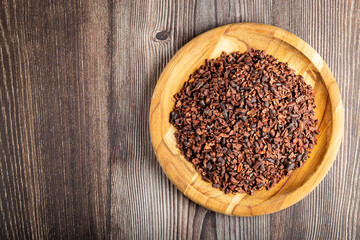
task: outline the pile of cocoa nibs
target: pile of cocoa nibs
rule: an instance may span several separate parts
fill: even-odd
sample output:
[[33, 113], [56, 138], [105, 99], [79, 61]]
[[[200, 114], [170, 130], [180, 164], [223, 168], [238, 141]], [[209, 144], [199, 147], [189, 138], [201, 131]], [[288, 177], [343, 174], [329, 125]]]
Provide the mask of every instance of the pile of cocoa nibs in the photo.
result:
[[271, 188], [283, 178], [304, 164], [312, 148], [317, 142], [316, 136], [319, 132], [317, 126], [318, 122], [314, 113], [315, 104], [313, 89], [303, 81], [303, 77], [295, 74], [294, 70], [289, 68], [287, 63], [280, 62], [271, 55], [267, 55], [264, 51], [252, 49], [247, 53], [234, 52], [228, 55], [224, 51], [218, 59], [206, 60], [204, 65], [192, 74], [180, 92], [175, 95], [175, 106], [170, 115], [170, 121], [177, 130], [175, 134], [178, 147], [187, 160], [192, 162], [195, 168], [205, 181], [211, 182], [213, 187], [218, 188], [228, 193], [247, 193], [251, 195], [257, 190]]

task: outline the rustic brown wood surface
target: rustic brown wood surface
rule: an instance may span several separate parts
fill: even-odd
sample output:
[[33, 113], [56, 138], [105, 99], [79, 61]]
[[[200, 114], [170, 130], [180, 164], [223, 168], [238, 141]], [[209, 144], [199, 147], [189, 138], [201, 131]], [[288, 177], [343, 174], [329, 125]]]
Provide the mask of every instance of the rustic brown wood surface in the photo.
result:
[[[123, 1], [75, 0], [71, 1], [41, 0], [1, 0], [0, 6], [0, 239], [147, 239], [354, 239], [360, 239], [359, 144], [360, 78], [360, 5], [357, 0], [341, 1], [249, 1], [172, 1], [162, 0]], [[296, 205], [274, 214], [255, 217], [232, 217], [212, 212], [194, 203], [179, 192], [163, 173], [151, 146], [148, 115], [153, 90], [161, 72], [174, 54], [185, 44], [199, 34], [215, 27], [236, 22], [256, 22], [274, 25], [290, 31], [305, 40], [322, 56], [337, 80], [345, 109], [345, 129], [343, 142], [335, 162], [326, 177], [314, 191]]]

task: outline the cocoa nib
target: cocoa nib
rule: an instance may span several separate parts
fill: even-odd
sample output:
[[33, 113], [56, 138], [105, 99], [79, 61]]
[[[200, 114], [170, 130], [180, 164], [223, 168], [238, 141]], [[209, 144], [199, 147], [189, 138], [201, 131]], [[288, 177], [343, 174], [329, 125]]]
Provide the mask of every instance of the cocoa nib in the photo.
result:
[[175, 135], [178, 147], [187, 160], [192, 162], [195, 168], [205, 181], [210, 182], [214, 188], [218, 188], [226, 193], [244, 193], [253, 194], [255, 190], [269, 189], [290, 173], [304, 164], [312, 148], [317, 142], [316, 136], [319, 132], [314, 111], [315, 107], [314, 93], [311, 87], [305, 83], [303, 77], [295, 74], [294, 70], [288, 67], [287, 63], [280, 62], [271, 55], [266, 55], [264, 51], [251, 49], [251, 51], [243, 53], [235, 52], [229, 54], [223, 53], [216, 59], [206, 60], [204, 65], [193, 73], [180, 92], [174, 96], [176, 102], [173, 110], [170, 114], [170, 122], [177, 128]]

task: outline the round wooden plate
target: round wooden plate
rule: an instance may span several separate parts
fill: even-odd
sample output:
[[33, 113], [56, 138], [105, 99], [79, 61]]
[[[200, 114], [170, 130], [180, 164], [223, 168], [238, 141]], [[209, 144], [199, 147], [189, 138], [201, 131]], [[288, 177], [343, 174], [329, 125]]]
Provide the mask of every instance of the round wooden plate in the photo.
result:
[[[267, 214], [281, 210], [294, 204], [311, 192], [321, 181], [329, 170], [334, 161], [339, 148], [343, 134], [344, 122], [344, 111], [341, 100], [341, 96], [336, 82], [327, 65], [317, 52], [297, 36], [277, 27], [262, 24], [248, 23], [239, 23], [219, 27], [204, 33], [193, 39], [178, 51], [163, 71], [156, 86], [153, 96], [150, 109], [150, 128], [152, 144], [159, 162], [168, 177], [182, 193], [195, 202], [211, 210], [229, 215], [244, 216], [250, 216]], [[290, 67], [303, 76], [306, 82], [315, 89], [316, 115], [319, 120], [320, 132], [318, 139], [318, 143], [313, 149], [310, 157], [302, 168], [293, 171], [292, 175], [284, 179], [273, 188], [269, 190], [256, 191], [253, 196], [242, 194], [227, 194], [212, 187], [210, 183], [205, 182], [195, 170], [191, 162], [186, 161], [176, 146], [176, 140], [174, 136], [175, 129], [169, 122], [169, 117], [174, 105], [173, 96], [181, 90], [185, 81], [189, 80], [189, 75], [203, 64], [205, 59], [216, 58], [224, 51], [228, 53], [235, 51], [244, 52], [250, 48], [263, 50], [284, 62], [288, 62]]]

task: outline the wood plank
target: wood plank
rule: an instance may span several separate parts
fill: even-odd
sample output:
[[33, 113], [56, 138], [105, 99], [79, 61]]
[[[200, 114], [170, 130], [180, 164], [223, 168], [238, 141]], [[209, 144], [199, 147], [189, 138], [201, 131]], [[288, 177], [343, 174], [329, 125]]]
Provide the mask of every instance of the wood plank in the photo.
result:
[[[333, 167], [325, 179], [315, 191], [299, 203], [292, 207], [275, 214], [250, 218], [236, 218], [213, 213], [196, 205], [181, 195], [167, 179], [164, 175], [149, 148], [149, 133], [144, 131], [148, 126], [147, 118], [149, 111], [146, 105], [150, 102], [152, 93], [149, 88], [153, 88], [163, 68], [177, 50], [193, 37], [214, 27], [234, 22], [258, 22], [279, 26], [298, 35], [315, 48], [326, 61], [336, 78], [343, 96], [345, 106], [351, 103], [352, 117], [358, 111], [359, 103], [354, 96], [360, 91], [357, 79], [359, 72], [356, 68], [359, 64], [358, 57], [355, 53], [359, 46], [359, 6], [353, 1], [319, 1], [314, 3], [310, 1], [187, 1], [181, 2], [157, 1], [115, 2], [114, 31], [120, 34], [115, 34], [114, 45], [114, 65], [119, 67], [114, 69], [114, 85], [115, 89], [127, 86], [114, 95], [114, 99], [118, 99], [111, 112], [121, 109], [116, 118], [120, 126], [119, 135], [125, 134], [129, 137], [115, 144], [123, 149], [119, 159], [112, 158], [112, 195], [111, 228], [113, 238], [129, 237], [140, 238], [150, 237], [210, 239], [214, 238], [237, 239], [298, 239], [304, 237], [314, 239], [355, 238], [359, 236], [359, 196], [356, 192], [359, 166], [356, 162], [359, 153], [358, 138], [359, 129], [356, 124], [356, 117], [347, 118], [344, 143]], [[169, 31], [169, 39], [159, 41], [155, 37], [156, 31]], [[122, 117], [131, 116], [131, 121], [121, 121]], [[125, 210], [125, 218], [120, 215], [121, 209]]]
[[111, 34], [109, 20], [109, 6], [99, 1], [70, 1], [65, 4], [60, 1], [10, 1], [6, 0], [1, 2], [0, 33], [0, 104], [1, 108], [0, 121], [0, 169], [0, 186], [2, 190], [0, 194], [0, 239], [103, 238], [108, 237], [109, 193], [108, 184], [109, 175], [108, 112], [107, 105], [108, 85], [110, 78], [110, 60], [108, 39]]

